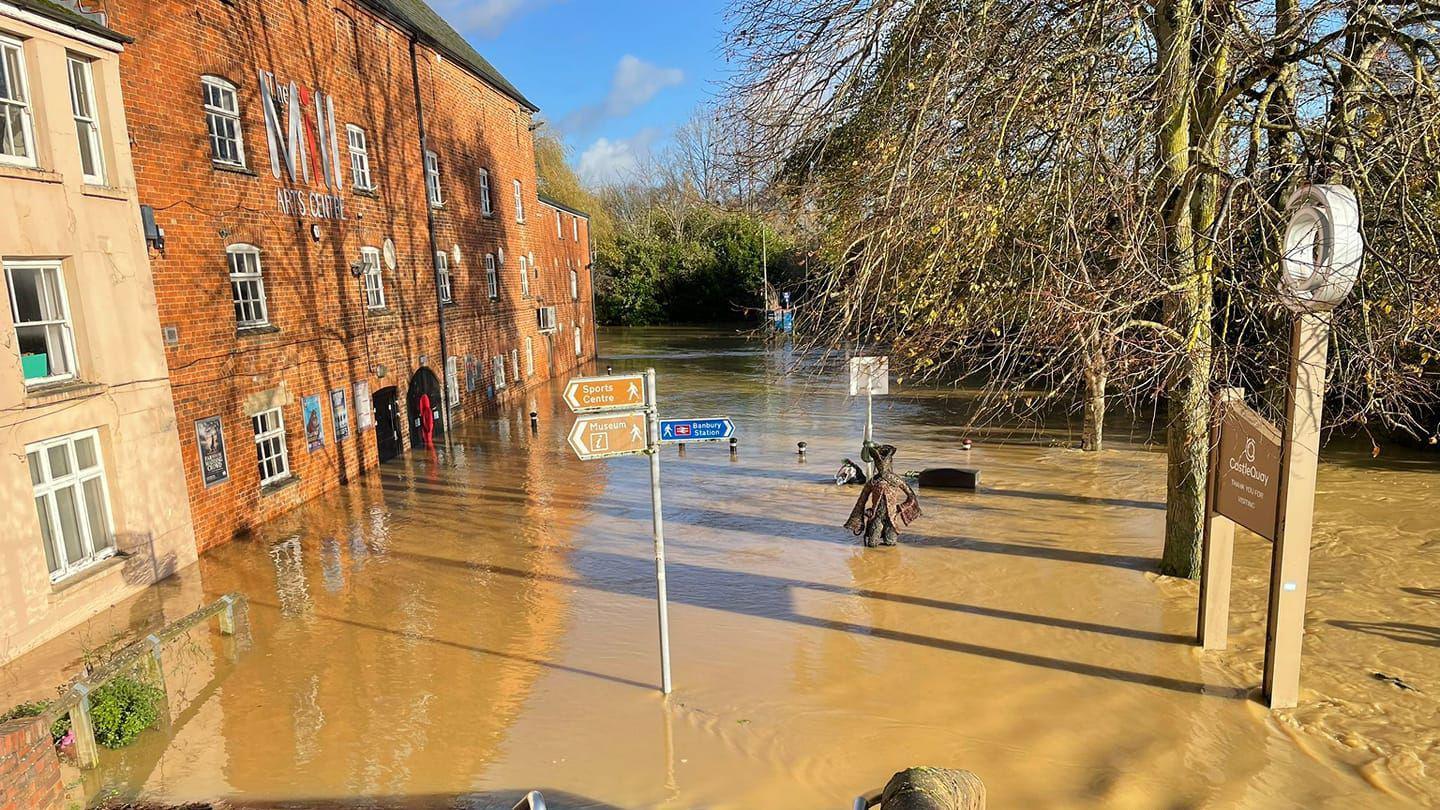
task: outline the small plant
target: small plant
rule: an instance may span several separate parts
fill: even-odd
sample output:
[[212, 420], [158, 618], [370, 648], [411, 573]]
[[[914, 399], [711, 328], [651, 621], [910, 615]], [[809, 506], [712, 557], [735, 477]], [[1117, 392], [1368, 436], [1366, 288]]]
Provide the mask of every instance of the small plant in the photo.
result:
[[92, 718], [96, 741], [107, 748], [120, 748], [129, 745], [144, 731], [152, 727], [158, 719], [160, 702], [165, 698], [161, 689], [127, 676], [120, 676], [96, 690], [90, 697]]
[[[0, 724], [21, 718], [36, 717], [42, 714], [49, 708], [51, 701], [41, 700], [18, 704], [0, 714]], [[68, 735], [70, 728], [68, 713], [56, 719], [52, 724], [50, 729], [52, 738], [57, 744]]]
[[40, 716], [49, 705], [49, 701], [35, 701], [18, 704], [0, 714], [0, 723], [5, 723], [12, 720]]

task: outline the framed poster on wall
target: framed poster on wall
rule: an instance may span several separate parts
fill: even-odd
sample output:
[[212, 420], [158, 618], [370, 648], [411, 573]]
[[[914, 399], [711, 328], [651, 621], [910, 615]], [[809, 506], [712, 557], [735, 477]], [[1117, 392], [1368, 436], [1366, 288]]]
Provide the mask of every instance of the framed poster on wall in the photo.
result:
[[330, 397], [336, 440], [337, 444], [350, 436], [350, 424], [349, 409], [347, 403], [347, 392], [343, 388], [330, 391]]
[[322, 409], [319, 395], [312, 395], [303, 398], [302, 405], [303, 422], [308, 449], [311, 453], [324, 447], [324, 435]]
[[204, 484], [207, 488], [226, 481], [230, 476], [224, 441], [221, 417], [219, 415], [195, 421], [195, 429], [201, 470]]

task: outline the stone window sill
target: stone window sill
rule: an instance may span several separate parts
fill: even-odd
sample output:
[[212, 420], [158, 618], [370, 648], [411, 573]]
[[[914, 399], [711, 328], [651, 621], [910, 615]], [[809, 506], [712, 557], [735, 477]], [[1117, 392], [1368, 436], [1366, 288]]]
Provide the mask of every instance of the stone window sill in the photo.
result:
[[212, 168], [217, 171], [220, 171], [252, 177], [259, 177], [254, 171], [245, 166], [220, 162], [212, 160]]
[[290, 476], [282, 480], [265, 485], [260, 488], [260, 495], [264, 497], [272, 495], [295, 485], [299, 483], [300, 477], [292, 473]]
[[355, 195], [374, 199], [379, 199], [379, 194], [377, 189], [373, 188], [362, 188], [356, 187], [352, 189]]
[[41, 168], [0, 162], [0, 177], [14, 179], [28, 180], [37, 182], [58, 184], [63, 181], [62, 175], [58, 172]]
[[236, 337], [240, 338], [279, 333], [280, 331], [279, 327], [272, 324], [249, 327], [243, 327], [236, 330]]
[[51, 591], [53, 595], [60, 595], [79, 585], [92, 580], [107, 572], [123, 565], [130, 555], [123, 552], [116, 552], [106, 559], [88, 566], [62, 579], [51, 582]]
[[87, 183], [82, 188], [82, 193], [86, 196], [122, 201], [127, 201], [129, 198], [128, 190], [117, 187], [92, 185]]
[[377, 308], [367, 307], [365, 312], [370, 316], [386, 316], [394, 314], [394, 311], [387, 307], [375, 307]]
[[71, 379], [26, 388], [26, 407], [41, 407], [61, 402], [93, 396], [107, 390], [107, 385]]

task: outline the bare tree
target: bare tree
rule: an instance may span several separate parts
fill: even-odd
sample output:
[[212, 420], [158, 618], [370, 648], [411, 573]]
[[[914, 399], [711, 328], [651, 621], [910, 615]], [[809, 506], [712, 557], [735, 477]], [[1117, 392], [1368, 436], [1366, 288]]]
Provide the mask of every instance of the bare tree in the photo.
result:
[[890, 343], [898, 360], [918, 374], [981, 376], [991, 403], [1033, 409], [1073, 393], [1088, 421], [1086, 446], [1100, 445], [1104, 406], [1113, 388], [1131, 402], [1164, 399], [1168, 436], [1167, 522], [1162, 571], [1196, 576], [1203, 525], [1211, 390], [1221, 382], [1269, 388], [1283, 362], [1276, 354], [1285, 319], [1273, 292], [1283, 204], [1298, 183], [1336, 179], [1361, 191], [1372, 250], [1358, 305], [1337, 313], [1339, 419], [1423, 432], [1423, 417], [1440, 399], [1433, 360], [1440, 311], [1432, 266], [1440, 256], [1430, 217], [1437, 203], [1436, 3], [1419, 1], [1078, 0], [1018, 3], [947, 0], [737, 0], [732, 11], [731, 49], [742, 68], [728, 99], [748, 137], [746, 153], [796, 205], [816, 213], [828, 249], [825, 271], [815, 278], [803, 326], [818, 346]]

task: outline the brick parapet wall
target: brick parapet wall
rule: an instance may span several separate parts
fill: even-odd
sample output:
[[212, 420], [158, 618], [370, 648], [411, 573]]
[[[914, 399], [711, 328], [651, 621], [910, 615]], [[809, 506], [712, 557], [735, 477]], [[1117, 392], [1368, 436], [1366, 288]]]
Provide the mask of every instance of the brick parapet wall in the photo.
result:
[[0, 724], [0, 810], [49, 810], [63, 806], [64, 790], [59, 761], [46, 722], [39, 717], [22, 719]]

